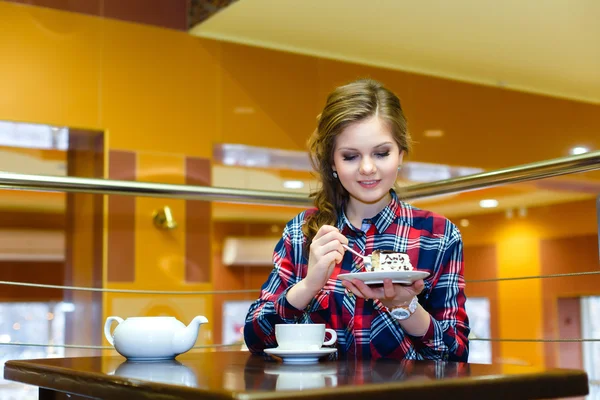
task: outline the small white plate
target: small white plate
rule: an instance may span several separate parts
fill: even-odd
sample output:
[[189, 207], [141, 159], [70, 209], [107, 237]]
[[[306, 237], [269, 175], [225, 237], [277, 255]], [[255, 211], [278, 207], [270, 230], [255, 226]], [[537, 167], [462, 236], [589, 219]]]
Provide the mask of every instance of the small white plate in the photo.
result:
[[363, 272], [339, 274], [337, 278], [344, 280], [350, 280], [357, 279], [361, 280], [366, 284], [383, 284], [383, 279], [392, 279], [392, 283], [407, 284], [411, 284], [416, 281], [428, 277], [431, 273], [423, 271], [372, 271], [370, 272]]
[[335, 348], [322, 348], [318, 350], [284, 350], [276, 348], [268, 348], [270, 349], [265, 349], [265, 353], [282, 358], [284, 363], [293, 364], [302, 364], [313, 363], [318, 362], [319, 358], [336, 352], [338, 350]]

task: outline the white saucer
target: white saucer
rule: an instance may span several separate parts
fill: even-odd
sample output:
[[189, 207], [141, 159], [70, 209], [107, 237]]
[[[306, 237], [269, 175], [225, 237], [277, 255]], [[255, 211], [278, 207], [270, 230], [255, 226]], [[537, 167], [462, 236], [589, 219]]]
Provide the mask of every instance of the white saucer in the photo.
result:
[[357, 279], [361, 280], [367, 284], [383, 284], [383, 279], [392, 279], [392, 283], [407, 284], [411, 284], [416, 281], [428, 277], [431, 273], [423, 271], [374, 271], [370, 272], [363, 272], [339, 274], [338, 279], [347, 280]]
[[265, 349], [265, 353], [282, 358], [284, 363], [293, 364], [302, 364], [313, 363], [318, 362], [319, 358], [336, 352], [338, 350], [335, 348], [322, 348], [318, 350], [284, 350], [276, 348], [271, 348], [269, 349]]

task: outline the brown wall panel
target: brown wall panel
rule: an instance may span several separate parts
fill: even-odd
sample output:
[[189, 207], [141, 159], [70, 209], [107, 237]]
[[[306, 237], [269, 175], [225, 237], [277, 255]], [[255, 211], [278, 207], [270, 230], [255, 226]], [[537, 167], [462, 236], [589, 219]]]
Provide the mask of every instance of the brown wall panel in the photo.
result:
[[[0, 261], [0, 280], [4, 281], [25, 282], [30, 282], [42, 284], [60, 285], [64, 283], [65, 263], [61, 261]], [[60, 212], [50, 212], [15, 210], [9, 211], [0, 211], [0, 229], [13, 230], [27, 230], [38, 231], [42, 230], [52, 232], [65, 230], [65, 214]], [[3, 285], [0, 288], [0, 298], [4, 301], [63, 301], [63, 290]]]
[[64, 230], [65, 226], [65, 213], [59, 212], [26, 211], [24, 210], [11, 210], [9, 211], [0, 211], [0, 229], [36, 230]]
[[187, 0], [104, 0], [104, 17], [150, 25], [179, 30], [187, 31], [187, 15], [188, 9]]
[[[470, 281], [488, 279], [492, 279], [497, 277], [497, 254], [495, 245], [480, 245], [478, 246], [466, 246], [464, 250], [465, 272], [465, 280]], [[469, 297], [484, 297], [489, 299], [490, 305], [490, 320], [491, 338], [499, 338], [498, 297], [498, 283], [494, 281], [479, 283], [477, 282], [467, 283], [465, 291], [467, 298], [467, 302]], [[500, 354], [500, 342], [492, 342], [492, 360], [494, 361]]]
[[[596, 235], [579, 236], [540, 240], [540, 249], [541, 271], [542, 275], [598, 271], [598, 239]], [[583, 296], [600, 295], [600, 275], [577, 276], [543, 279], [542, 284], [544, 327], [543, 338], [548, 339], [558, 339], [565, 327], [560, 323], [559, 314], [559, 303], [562, 298], [570, 298]], [[556, 343], [547, 343], [543, 346], [546, 357], [546, 365], [550, 367], [558, 367], [562, 357], [561, 350], [567, 350]], [[569, 314], [563, 314], [568, 310], [562, 309], [562, 315], [563, 321]]]
[[[66, 255], [64, 283], [68, 286], [103, 288], [103, 223], [104, 197], [98, 194], [80, 193], [68, 193], [66, 207]], [[66, 316], [65, 342], [70, 343], [84, 343], [99, 344], [101, 340], [102, 294], [97, 292], [65, 290], [64, 300], [75, 304], [75, 311]], [[104, 137], [103, 132], [69, 129], [69, 147], [67, 153], [67, 176], [94, 178], [102, 178], [104, 174]], [[82, 319], [90, 322], [81, 325]]]
[[187, 30], [188, 8], [188, 0], [182, 0], [70, 0], [6, 0], [17, 3], [91, 15], [137, 23], [157, 26], [171, 29], [182, 30]]
[[[209, 282], [211, 278], [211, 203], [204, 201], [187, 200], [185, 203], [186, 211], [186, 222], [185, 277], [186, 282]], [[200, 186], [211, 186], [211, 169], [210, 160], [201, 158], [192, 157], [188, 157], [185, 162], [186, 184]]]
[[[135, 276], [135, 196], [110, 195], [108, 199], [108, 231], [107, 278], [108, 282], [134, 282]], [[132, 152], [111, 150], [109, 154], [109, 178], [117, 180], [135, 180], [136, 174], [136, 154]]]
[[[579, 296], [571, 298], [559, 298], [557, 302], [557, 309], [558, 313], [557, 317], [559, 336], [560, 339], [577, 339], [582, 338], [581, 304]], [[583, 369], [583, 347], [581, 342], [565, 342], [558, 344], [558, 356], [559, 354], [558, 366], [562, 368]]]
[[7, 0], [7, 1], [21, 4], [55, 9], [72, 12], [98, 16], [102, 15], [102, 4], [104, 0], [87, 0], [83, 1], [79, 0]]
[[[283, 224], [259, 223], [217, 222], [214, 224], [213, 243], [213, 263], [212, 267], [214, 279], [214, 290], [244, 290], [259, 289], [266, 280], [272, 269], [272, 265], [258, 266], [246, 266], [242, 265], [226, 267], [222, 263], [222, 247], [224, 240], [227, 236], [234, 236], [238, 237], [247, 236], [260, 237], [277, 235], [283, 231]], [[222, 343], [223, 338], [222, 329], [223, 321], [222, 317], [223, 311], [223, 305], [224, 301], [255, 300], [260, 295], [258, 290], [256, 292], [232, 295], [214, 295], [213, 326], [214, 343]]]
[[[64, 281], [64, 262], [45, 262], [41, 261], [25, 262], [0, 262], [0, 280], [18, 282], [28, 282], [52, 285], [63, 285]], [[59, 289], [51, 289], [5, 285], [0, 286], [0, 301], [7, 302], [42, 301], [63, 301], [63, 290]]]

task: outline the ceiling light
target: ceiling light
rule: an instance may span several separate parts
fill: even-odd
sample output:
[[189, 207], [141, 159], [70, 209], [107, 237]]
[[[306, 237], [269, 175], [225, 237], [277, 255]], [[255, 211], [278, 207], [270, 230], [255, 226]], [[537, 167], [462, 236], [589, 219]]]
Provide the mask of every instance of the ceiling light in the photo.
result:
[[424, 132], [424, 136], [427, 137], [436, 138], [441, 137], [444, 135], [444, 131], [440, 130], [425, 130]]
[[577, 155], [586, 153], [590, 151], [589, 148], [582, 146], [576, 146], [578, 147], [574, 147], [570, 150], [570, 154], [573, 155]]
[[475, 174], [483, 172], [485, 171], [479, 168], [463, 167], [458, 167], [432, 163], [416, 162], [410, 162], [402, 164], [402, 177], [410, 181], [419, 182], [427, 182], [450, 179], [456, 177]]
[[271, 225], [270, 229], [271, 233], [277, 233], [281, 232], [281, 230], [278, 225], [274, 224], [272, 225]]
[[224, 157], [222, 161], [224, 165], [235, 165], [236, 163], [236, 159], [233, 157]]
[[479, 204], [481, 208], [494, 208], [498, 206], [498, 201], [494, 199], [483, 199], [485, 200], [481, 200]]
[[461, 219], [460, 222], [460, 226], [463, 227], [468, 227], [470, 223], [468, 219]]
[[287, 180], [283, 182], [283, 186], [288, 189], [300, 189], [304, 187], [304, 183], [302, 181], [294, 180]]

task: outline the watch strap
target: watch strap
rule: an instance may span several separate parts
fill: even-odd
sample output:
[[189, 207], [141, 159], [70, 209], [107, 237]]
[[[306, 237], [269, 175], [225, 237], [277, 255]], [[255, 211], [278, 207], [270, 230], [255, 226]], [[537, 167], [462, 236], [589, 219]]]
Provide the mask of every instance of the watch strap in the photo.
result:
[[396, 306], [391, 308], [385, 307], [387, 311], [393, 315], [395, 317], [392, 312], [394, 310], [399, 309], [403, 309], [407, 311], [408, 315], [405, 319], [412, 315], [416, 310], [418, 305], [418, 300], [417, 296], [414, 296], [410, 303], [407, 305]]

